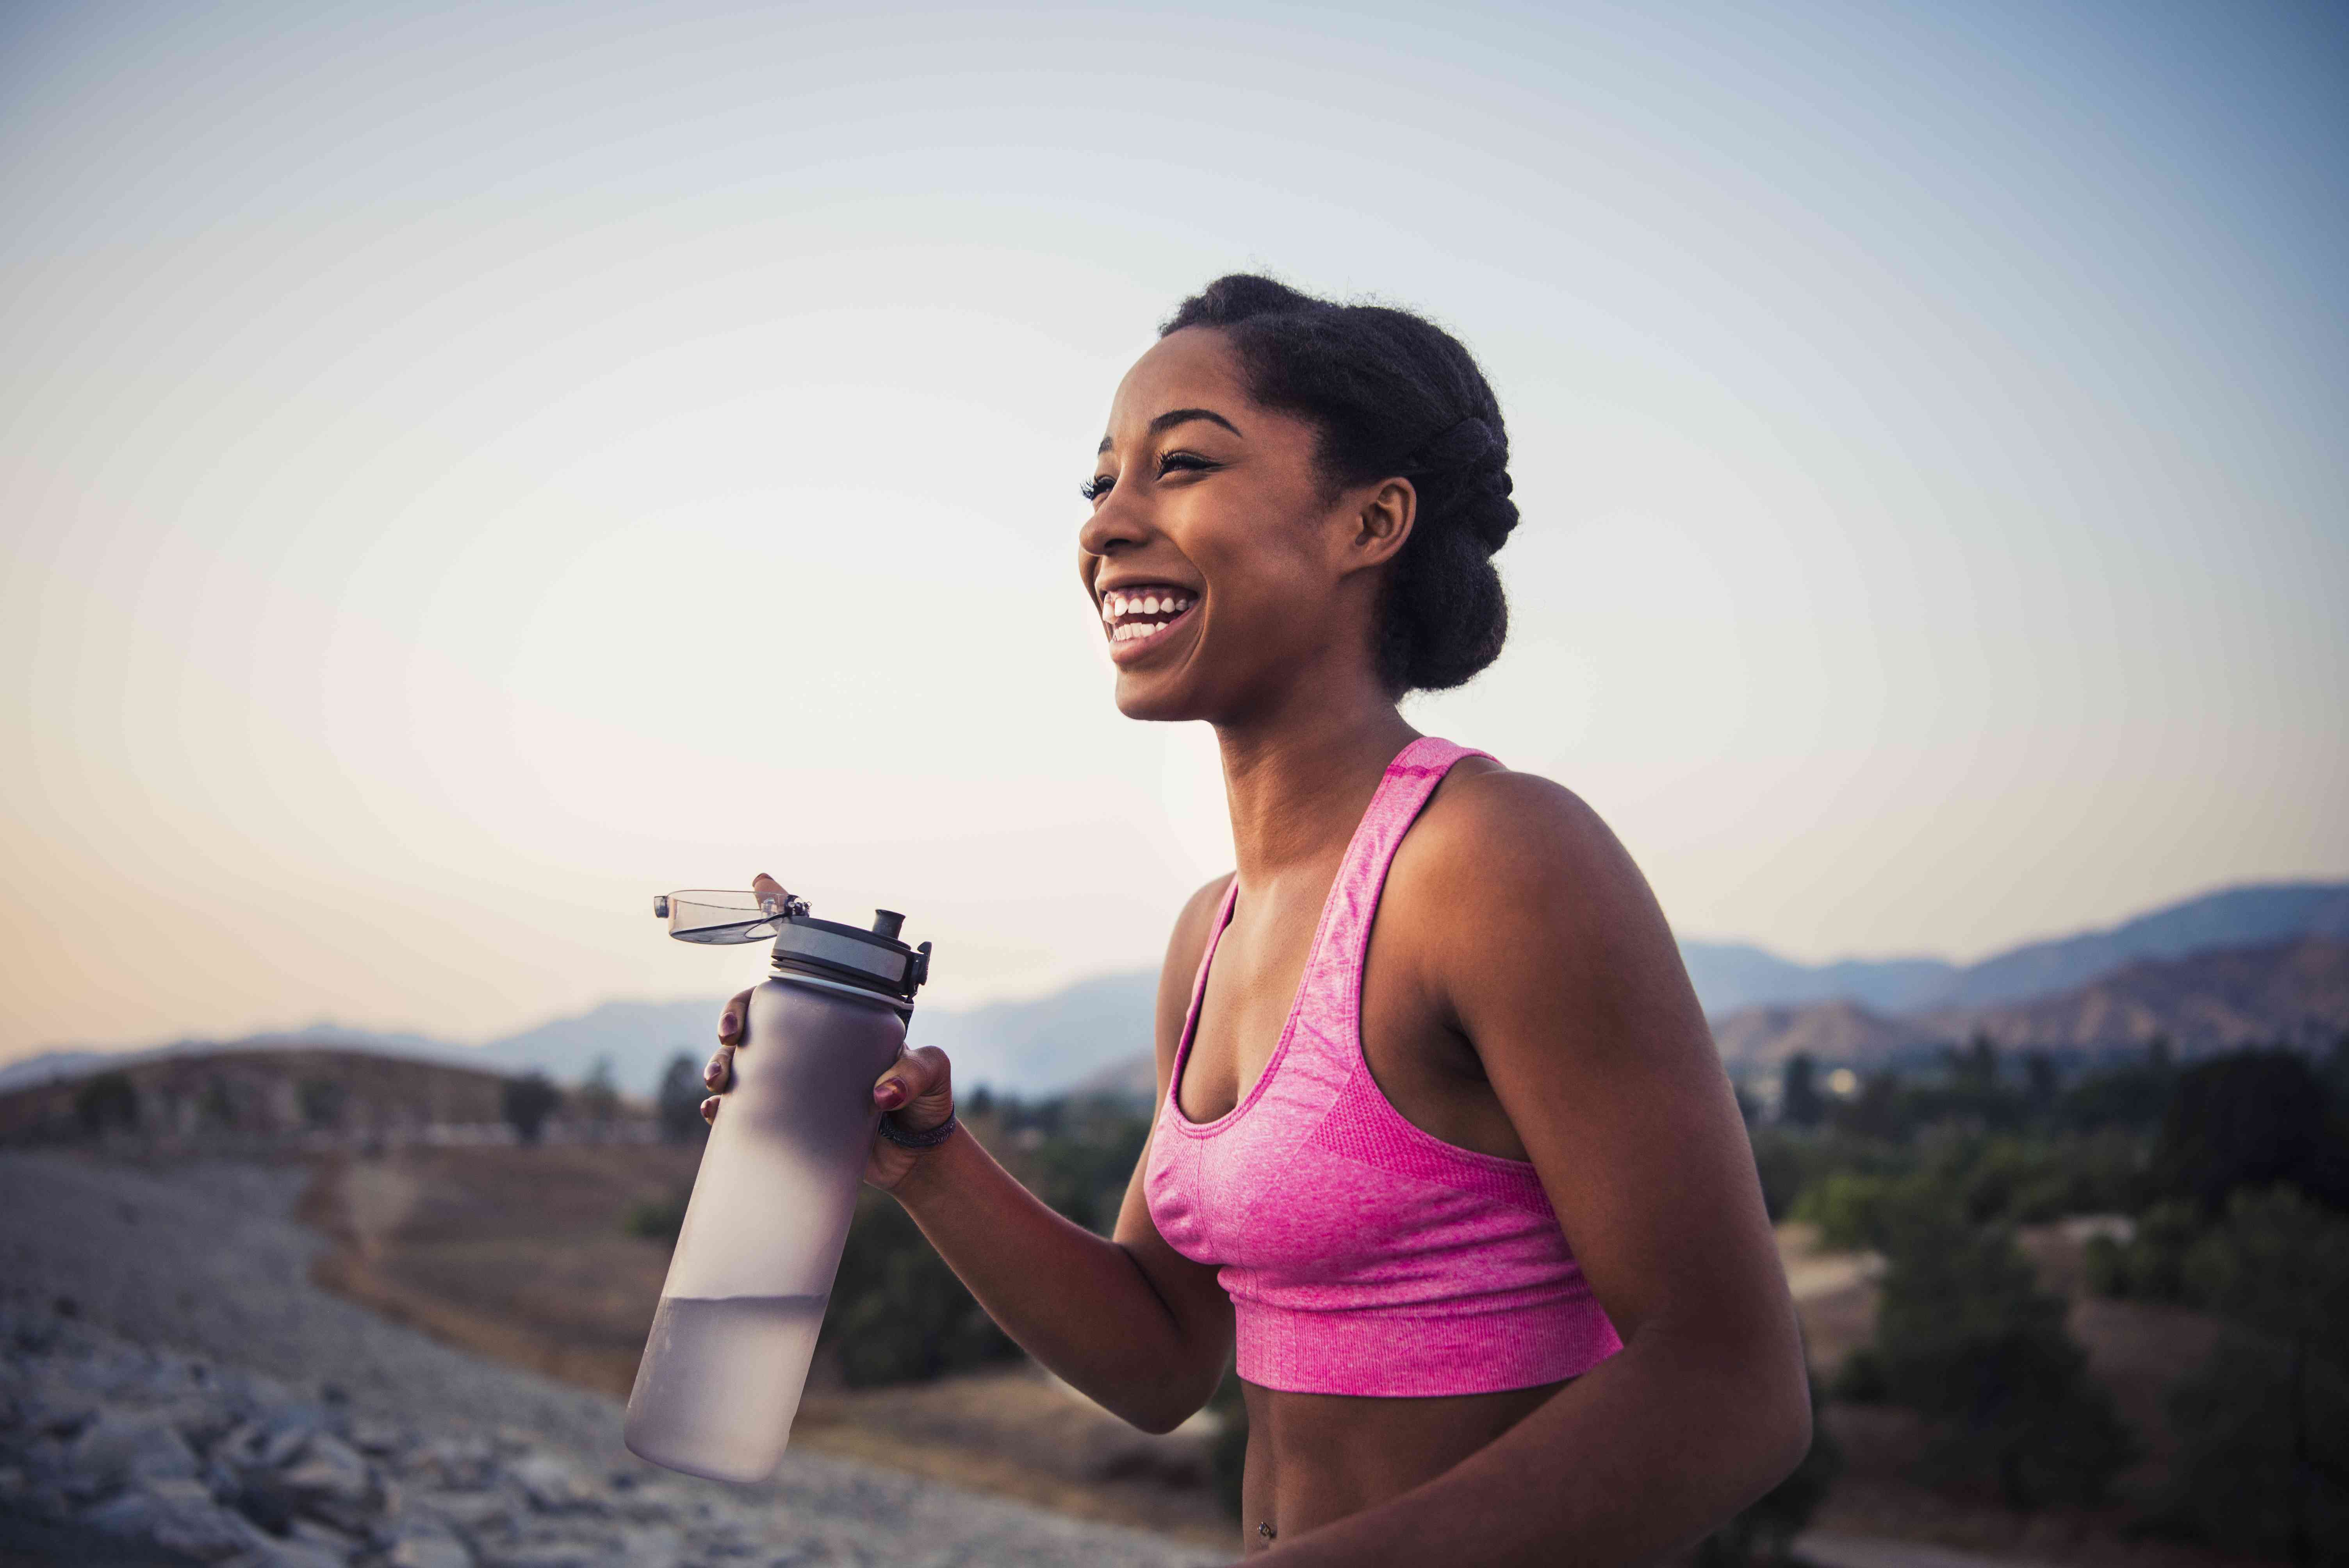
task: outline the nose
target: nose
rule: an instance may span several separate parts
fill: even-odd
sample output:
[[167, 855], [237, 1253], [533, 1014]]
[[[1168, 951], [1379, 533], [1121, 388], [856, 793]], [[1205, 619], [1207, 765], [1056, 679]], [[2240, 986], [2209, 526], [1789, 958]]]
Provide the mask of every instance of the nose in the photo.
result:
[[1138, 506], [1124, 501], [1114, 488], [1081, 527], [1079, 537], [1081, 550], [1090, 555], [1105, 557], [1113, 554], [1116, 549], [1139, 544], [1146, 539], [1148, 531]]

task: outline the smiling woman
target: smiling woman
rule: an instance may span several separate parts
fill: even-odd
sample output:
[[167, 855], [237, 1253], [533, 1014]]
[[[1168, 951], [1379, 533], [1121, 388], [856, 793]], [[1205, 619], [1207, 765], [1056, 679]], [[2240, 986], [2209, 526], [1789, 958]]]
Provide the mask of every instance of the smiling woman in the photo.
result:
[[[865, 1175], [895, 1196], [994, 1318], [1040, 1361], [1136, 1426], [1165, 1431], [1202, 1408], [1235, 1354], [1250, 1418], [1243, 1489], [1245, 1549], [1299, 1564], [1632, 1563], [1692, 1543], [1788, 1472], [1809, 1439], [1804, 1361], [1740, 1118], [1663, 916], [1621, 845], [1572, 793], [1408, 726], [1395, 706], [1406, 691], [1460, 685], [1497, 656], [1507, 613], [1490, 558], [1516, 524], [1502, 414], [1466, 348], [1408, 312], [1319, 301], [1262, 277], [1231, 276], [1183, 304], [1116, 390], [1078, 535], [1078, 573], [1102, 619], [1123, 715], [1210, 724], [1221, 750], [1237, 870], [1200, 888], [1174, 923], [1156, 1006], [1158, 1116], [1110, 1239], [1061, 1221], [1008, 1175], [954, 1119], [950, 1064], [934, 1048], [907, 1052], [874, 1085], [884, 1119]], [[746, 1010], [738, 996], [722, 1021], [706, 1114], [719, 1113]]]

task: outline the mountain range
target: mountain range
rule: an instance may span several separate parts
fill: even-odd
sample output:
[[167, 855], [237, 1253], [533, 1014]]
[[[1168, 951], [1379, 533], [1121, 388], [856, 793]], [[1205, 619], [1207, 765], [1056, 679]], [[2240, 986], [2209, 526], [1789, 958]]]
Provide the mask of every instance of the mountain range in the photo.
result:
[[[1681, 950], [1725, 1059], [1734, 1069], [1765, 1067], [1804, 1049], [1824, 1061], [1861, 1063], [1982, 1031], [2003, 1043], [2104, 1051], [2168, 1034], [2184, 1052], [2349, 1026], [2349, 882], [2302, 882], [2232, 887], [2154, 911], [2111, 928], [2024, 944], [1967, 965], [1927, 956], [1802, 965], [1751, 944], [1683, 940]], [[1147, 1084], [1155, 973], [1141, 970], [1091, 977], [1038, 998], [916, 1013], [909, 1038], [945, 1048], [959, 1081], [1031, 1096]], [[534, 1068], [575, 1082], [607, 1057], [623, 1090], [649, 1093], [673, 1053], [700, 1057], [714, 1047], [716, 997], [673, 1001], [616, 1000], [474, 1047], [416, 1035], [381, 1035], [328, 1025], [232, 1041], [184, 1041], [137, 1054], [342, 1045], [509, 1072]], [[0, 1090], [78, 1074], [122, 1058], [121, 1052], [67, 1049], [0, 1065]]]

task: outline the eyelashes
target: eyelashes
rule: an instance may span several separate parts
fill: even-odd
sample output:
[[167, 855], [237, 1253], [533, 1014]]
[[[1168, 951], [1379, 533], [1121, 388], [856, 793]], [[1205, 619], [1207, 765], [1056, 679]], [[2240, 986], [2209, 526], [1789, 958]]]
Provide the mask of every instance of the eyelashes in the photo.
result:
[[[1192, 452], [1171, 451], [1161, 455], [1158, 463], [1159, 478], [1174, 471], [1209, 471], [1221, 466]], [[1111, 491], [1116, 482], [1113, 475], [1102, 474], [1094, 476], [1079, 486], [1079, 493], [1087, 501], [1095, 502]]]

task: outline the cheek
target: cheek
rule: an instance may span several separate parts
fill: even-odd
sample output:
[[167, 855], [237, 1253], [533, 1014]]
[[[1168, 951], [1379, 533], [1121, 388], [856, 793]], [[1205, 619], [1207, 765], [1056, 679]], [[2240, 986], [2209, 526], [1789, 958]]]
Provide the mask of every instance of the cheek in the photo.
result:
[[1176, 541], [1203, 576], [1209, 594], [1232, 614], [1255, 605], [1297, 605], [1318, 598], [1321, 568], [1309, 521], [1297, 516], [1291, 498], [1234, 489], [1195, 510]]

